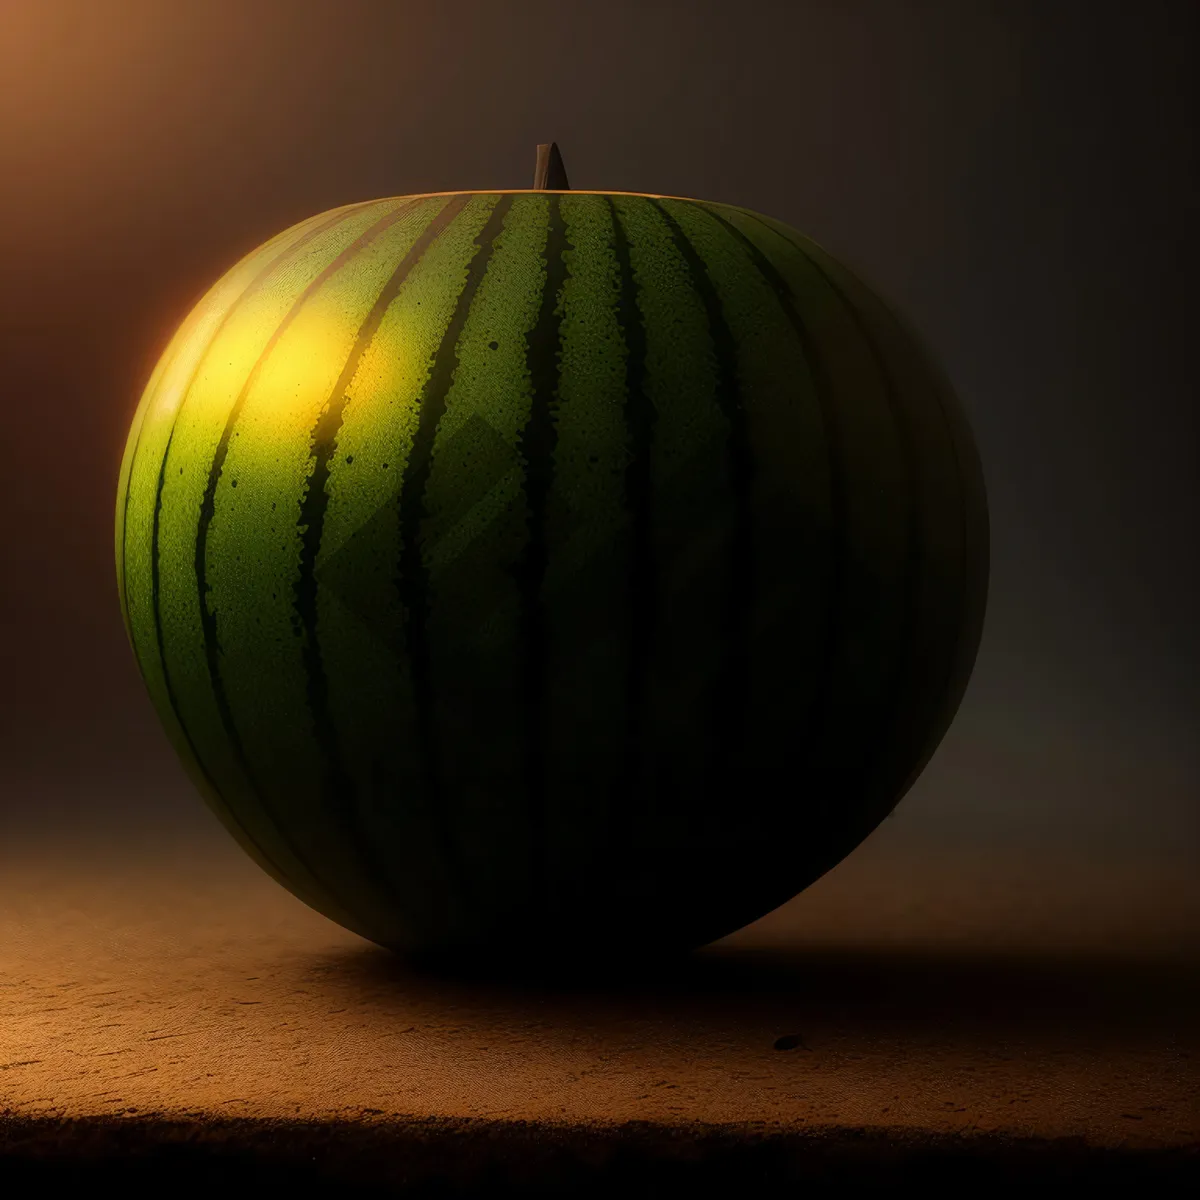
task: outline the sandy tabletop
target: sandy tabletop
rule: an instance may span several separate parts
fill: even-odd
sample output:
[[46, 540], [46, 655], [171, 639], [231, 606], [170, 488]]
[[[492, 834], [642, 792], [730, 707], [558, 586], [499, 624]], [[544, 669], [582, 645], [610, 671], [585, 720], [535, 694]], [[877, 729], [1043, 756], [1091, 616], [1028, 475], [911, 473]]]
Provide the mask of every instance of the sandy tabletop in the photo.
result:
[[548, 987], [427, 976], [313, 913], [260, 873], [231, 843], [201, 841], [190, 852], [121, 853], [111, 848], [25, 849], [5, 856], [0, 877], [0, 1114], [19, 1124], [102, 1117], [132, 1121], [277, 1119], [355, 1123], [470, 1119], [598, 1130], [642, 1127], [778, 1131], [865, 1130], [902, 1136], [991, 1135], [1072, 1140], [1090, 1147], [1169, 1148], [1200, 1147], [1200, 885], [1189, 871], [1095, 863], [911, 854], [876, 838], [789, 905], [660, 975]]

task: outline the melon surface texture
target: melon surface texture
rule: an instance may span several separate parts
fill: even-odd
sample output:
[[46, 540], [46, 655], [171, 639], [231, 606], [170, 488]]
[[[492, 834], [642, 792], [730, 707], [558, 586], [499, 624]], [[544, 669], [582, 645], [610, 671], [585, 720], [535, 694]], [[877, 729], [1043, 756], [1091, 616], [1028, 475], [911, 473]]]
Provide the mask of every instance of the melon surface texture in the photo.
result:
[[187, 317], [152, 374], [130, 431], [116, 499], [116, 564], [125, 625], [152, 700], [189, 773], [220, 820], [264, 869], [306, 903], [368, 939], [404, 952], [560, 957], [682, 952], [732, 932], [792, 897], [851, 851], [893, 808], [933, 754], [960, 702], [980, 643], [988, 570], [988, 523], [980, 461], [958, 401], [911, 331], [848, 270], [788, 226], [736, 206], [616, 192], [459, 192], [386, 199], [325, 212], [282, 233], [233, 266]]

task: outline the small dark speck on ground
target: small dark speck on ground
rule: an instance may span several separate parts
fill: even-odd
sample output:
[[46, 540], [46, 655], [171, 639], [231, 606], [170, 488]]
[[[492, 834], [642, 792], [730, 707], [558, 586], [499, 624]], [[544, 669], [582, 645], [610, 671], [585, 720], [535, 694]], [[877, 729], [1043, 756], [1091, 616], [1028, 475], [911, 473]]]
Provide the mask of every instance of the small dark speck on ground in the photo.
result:
[[773, 1044], [773, 1048], [778, 1051], [792, 1050], [798, 1048], [809, 1050], [801, 1035], [797, 1034], [791, 1034], [778, 1037]]

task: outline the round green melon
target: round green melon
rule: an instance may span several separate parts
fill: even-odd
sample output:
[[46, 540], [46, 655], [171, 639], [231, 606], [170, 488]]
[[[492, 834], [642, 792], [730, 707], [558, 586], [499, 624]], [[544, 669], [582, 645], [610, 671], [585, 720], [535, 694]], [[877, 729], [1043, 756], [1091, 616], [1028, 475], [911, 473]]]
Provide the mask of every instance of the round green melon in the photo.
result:
[[683, 952], [732, 932], [788, 900], [847, 855], [889, 813], [928, 761], [959, 705], [980, 641], [988, 568], [988, 520], [979, 458], [959, 403], [912, 333], [848, 270], [786, 225], [736, 206], [640, 194], [537, 190], [433, 194], [352, 204], [285, 230], [235, 265], [188, 315], [150, 378], [127, 441], [116, 506], [116, 563], [126, 628], [154, 705], [192, 778], [220, 820], [261, 867], [304, 902], [366, 938], [408, 954], [560, 960]]

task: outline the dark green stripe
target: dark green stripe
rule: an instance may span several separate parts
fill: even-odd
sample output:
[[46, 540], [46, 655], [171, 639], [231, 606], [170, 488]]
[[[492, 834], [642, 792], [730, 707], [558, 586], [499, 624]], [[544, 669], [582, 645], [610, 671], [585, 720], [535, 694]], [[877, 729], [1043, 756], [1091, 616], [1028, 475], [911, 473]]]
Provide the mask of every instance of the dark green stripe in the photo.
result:
[[[131, 647], [140, 673], [149, 686], [144, 654], [139, 646], [138, 632], [130, 613], [127, 573], [127, 534], [130, 498], [133, 479], [133, 469], [141, 439], [141, 432], [154, 397], [146, 396], [146, 406], [141, 409], [141, 418], [138, 423], [133, 451], [130, 456], [129, 470], [126, 476], [124, 494], [118, 497], [122, 510], [121, 538], [118, 565], [118, 585], [123, 617]], [[168, 696], [176, 723], [182, 729], [182, 725], [172, 697]], [[253, 283], [253, 280], [233, 303], [237, 303]], [[166, 374], [165, 369], [159, 380]]]
[[[147, 407], [142, 410], [134, 438], [134, 445], [130, 458], [129, 469], [126, 476], [123, 496], [118, 497], [122, 512], [121, 535], [118, 566], [119, 570], [119, 593], [124, 611], [123, 615], [130, 635], [130, 641], [134, 641], [133, 625], [129, 615], [127, 567], [127, 537], [130, 497], [133, 479], [133, 472], [141, 442], [141, 435], [153, 397], [147, 397]], [[172, 357], [172, 362], [182, 348], [180, 345]], [[134, 644], [135, 657], [138, 649]]]
[[825, 364], [796, 307], [791, 289], [775, 265], [751, 238], [709, 207], [708, 212], [722, 222], [747, 250], [755, 265], [770, 285], [799, 342], [812, 374], [814, 389], [825, 433], [830, 472], [831, 553], [830, 584], [820, 659], [808, 717], [797, 722], [799, 747], [796, 756], [800, 770], [819, 741], [819, 727], [827, 717], [838, 651], [844, 636], [844, 606], [848, 576], [846, 528], [848, 507], [845, 462], [833, 399], [833, 387]]
[[[339, 209], [331, 216], [314, 227], [284, 249], [263, 268], [232, 303], [213, 334], [214, 339], [221, 331], [241, 300], [261, 286], [263, 280], [285, 258], [309, 243], [323, 232], [345, 219], [349, 210]], [[143, 418], [139, 423], [128, 471], [123, 503], [120, 560], [121, 578], [120, 582], [121, 594], [127, 597], [127, 555], [126, 546], [130, 497], [141, 437], [148, 411], [143, 411]], [[161, 463], [155, 511], [155, 527], [157, 527], [157, 510], [164, 478], [161, 468], [165, 467], [166, 455], [166, 449]], [[181, 394], [181, 404], [197, 374], [199, 367], [199, 360]], [[184, 347], [180, 344], [172, 358], [172, 363]], [[174, 430], [174, 422], [168, 438], [168, 450]], [[157, 599], [153, 608], [157, 622]], [[158, 565], [154, 563], [152, 567], [152, 575]], [[166, 376], [170, 363], [160, 379]], [[152, 405], [153, 397], [146, 397]], [[156, 538], [152, 545], [157, 546]]]
[[[221, 800], [219, 788], [206, 767], [181, 716], [165, 654], [165, 642], [160, 603], [160, 567], [159, 536], [166, 468], [180, 411], [203, 362], [201, 354], [186, 387], [181, 390], [180, 399], [160, 462], [152, 521], [151, 552], [151, 606], [157, 647], [168, 703], [177, 724], [185, 738], [193, 759], [215, 798]], [[323, 232], [342, 221], [347, 214], [340, 210], [337, 215], [322, 223], [274, 257], [255, 276], [239, 296], [230, 305], [214, 332], [209, 344], [216, 340], [243, 301], [258, 290], [273, 271]], [[244, 827], [232, 809], [222, 804], [227, 816], [270, 865], [281, 882], [289, 878]], [[284, 834], [278, 820], [263, 807], [282, 844], [286, 845], [301, 866], [306, 866]], [[136, 452], [136, 446], [130, 469], [131, 483]], [[320, 881], [312, 874], [313, 880], [321, 891]]]
[[652, 526], [654, 409], [646, 394], [647, 339], [638, 301], [638, 286], [633, 270], [628, 236], [611, 197], [605, 197], [612, 223], [614, 249], [621, 278], [616, 317], [626, 347], [624, 413], [629, 436], [629, 458], [623, 482], [630, 514], [629, 610], [629, 657], [626, 690], [626, 718], [621, 776], [623, 784], [613, 799], [612, 829], [624, 835], [632, 823], [632, 815], [640, 801], [641, 778], [644, 764], [645, 708], [658, 603]]
[[[914, 661], [915, 634], [919, 620], [918, 599], [920, 566], [923, 560], [915, 443], [907, 414], [899, 398], [892, 374], [858, 309], [835, 283], [826, 270], [791, 237], [780, 232], [780, 236], [809, 263], [844, 308], [869, 351], [883, 382], [885, 400], [897, 432], [907, 482], [908, 504], [906, 537], [907, 543], [904, 572], [904, 614], [901, 622], [904, 633], [888, 689], [890, 701], [881, 706], [880, 725], [886, 727], [904, 704], [907, 680], [916, 665]], [[878, 738], [869, 744], [882, 745]]]
[[[899, 341], [909, 343], [914, 355], [931, 374], [930, 394], [945, 427], [946, 439], [954, 469], [954, 478], [960, 499], [959, 522], [960, 556], [958, 576], [958, 614], [955, 649], [946, 655], [947, 662], [942, 685], [937, 694], [940, 704], [957, 704], [958, 698], [950, 695], [956, 674], [960, 671], [968, 611], [969, 545], [968, 525], [970, 504], [969, 495], [973, 489], [963, 465], [955, 425], [942, 394], [942, 387], [938, 385], [940, 373], [934, 364], [925, 362], [915, 335], [909, 332], [887, 303], [844, 264], [836, 263], [837, 269], [866, 296]], [[921, 758], [900, 786], [905, 791], [918, 776], [949, 725], [948, 719], [946, 725], [931, 732], [929, 743], [923, 750]], [[808, 250], [800, 250], [820, 269], [820, 265]], [[942, 383], [949, 391], [949, 383]]]
[[[194, 564], [208, 673], [217, 709], [239, 768], [263, 811], [294, 855], [326, 895], [335, 895], [283, 834], [283, 826], [267, 804], [264, 790], [251, 768], [239, 732], [236, 727], [219, 668], [220, 647], [217, 637], [215, 612], [209, 609], [206, 559], [208, 535], [214, 513], [216, 487], [222, 471], [232, 433], [253, 383], [279, 339], [307, 301], [330, 277], [379, 234], [395, 223], [415, 200], [389, 211], [334, 258], [302, 292], [278, 327], [274, 330], [243, 385], [228, 416], [212, 462], [200, 512], [195, 545]], [[160, 475], [156, 517], [161, 505], [162, 474]], [[157, 561], [157, 528], [153, 550]], [[168, 459], [164, 452], [163, 471]]]
[[540, 311], [535, 325], [526, 336], [526, 362], [532, 385], [530, 416], [521, 437], [529, 534], [522, 560], [513, 569], [521, 593], [521, 623], [524, 648], [522, 687], [526, 720], [525, 773], [529, 807], [535, 894], [541, 896], [545, 885], [547, 800], [544, 754], [547, 675], [548, 661], [545, 606], [542, 591], [548, 559], [546, 529], [547, 502], [553, 478], [556, 440], [556, 411], [559, 399], [561, 339], [560, 295], [566, 278], [565, 231], [559, 195], [549, 197], [549, 226], [545, 250], [546, 270]]
[[407, 277], [430, 245], [460, 213], [470, 197], [460, 196], [451, 199], [423, 230], [382, 289], [360, 327], [354, 344], [309, 439], [314, 466], [300, 505], [301, 553], [299, 574], [293, 585], [293, 603], [304, 632], [302, 655], [307, 680], [307, 698], [323, 760], [321, 792], [327, 811], [339, 818], [350, 841], [381, 887], [390, 890], [388, 871], [372, 841], [365, 835], [357, 808], [357, 786], [345, 766], [329, 704], [329, 685], [317, 631], [317, 584], [315, 570], [329, 499], [327, 487], [330, 461], [335, 454], [349, 386], [388, 309]]
[[736, 341], [724, 315], [718, 292], [698, 251], [663, 202], [651, 201], [668, 223], [675, 246], [685, 260], [693, 287], [703, 302], [712, 343], [716, 369], [716, 402], [728, 421], [728, 468], [734, 507], [730, 552], [720, 633], [722, 662], [713, 685], [711, 744], [713, 782], [717, 787], [726, 781], [730, 764], [739, 762], [744, 744], [749, 658], [749, 620], [755, 600], [755, 535], [752, 502], [754, 467], [746, 410], [738, 382]]
[[[883, 381], [886, 402], [896, 428], [907, 483], [908, 507], [906, 530], [907, 549], [903, 574], [904, 610], [900, 647], [885, 694], [889, 697], [881, 707], [879, 719], [881, 734], [901, 716], [907, 698], [911, 701], [909, 682], [917, 664], [915, 660], [916, 634], [920, 616], [918, 606], [921, 567], [924, 558], [920, 524], [920, 503], [915, 441], [906, 411], [898, 395], [892, 373], [858, 310], [817, 261], [797, 246], [845, 308], [866, 345]], [[869, 743], [883, 747], [884, 739], [880, 736]], [[881, 801], [887, 805], [890, 797], [880, 796]]]
[[418, 402], [418, 425], [398, 498], [401, 543], [397, 585], [402, 606], [405, 638], [412, 675], [418, 736], [427, 795], [445, 863], [452, 872], [458, 872], [460, 890], [465, 893], [471, 887], [461, 870], [453, 817], [447, 809], [440, 768], [434, 705], [435, 695], [431, 654], [426, 631], [429, 615], [430, 578], [421, 547], [421, 525], [428, 515], [424, 498], [431, 471], [435, 438], [458, 363], [457, 345], [474, 296], [491, 259], [495, 242], [514, 198], [510, 194], [499, 199], [478, 238], [462, 292], [438, 349]]

